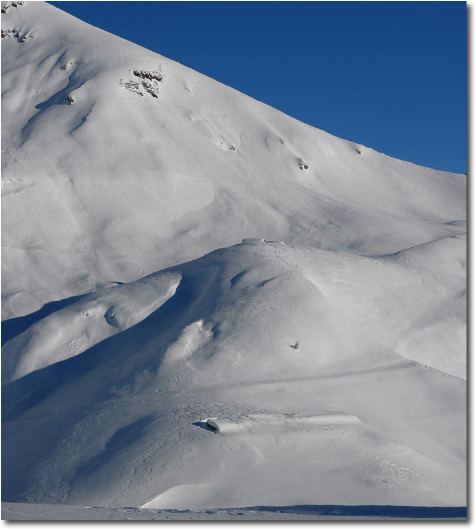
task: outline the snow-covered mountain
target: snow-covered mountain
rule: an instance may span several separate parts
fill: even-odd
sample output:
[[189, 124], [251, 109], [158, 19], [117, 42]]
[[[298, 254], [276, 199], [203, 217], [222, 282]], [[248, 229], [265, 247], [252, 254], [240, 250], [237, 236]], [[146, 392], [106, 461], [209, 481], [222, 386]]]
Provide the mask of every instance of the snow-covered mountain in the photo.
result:
[[436, 171], [394, 159], [313, 128], [172, 61], [90, 26], [42, 2], [3, 2], [2, 7], [2, 186], [3, 350], [3, 500], [120, 507], [193, 508], [310, 504], [465, 505], [465, 291], [465, 176]]
[[[131, 281], [157, 270], [199, 257], [210, 251], [240, 242], [244, 237], [257, 237], [326, 249], [347, 250], [366, 255], [385, 254], [463, 232], [457, 222], [465, 219], [465, 176], [434, 171], [386, 157], [366, 147], [338, 139], [302, 123], [172, 61], [88, 25], [48, 5], [28, 1], [18, 7], [10, 7], [1, 19], [5, 37], [2, 42], [3, 208], [3, 271], [4, 317], [22, 316], [40, 308], [44, 303], [83, 293], [111, 281]], [[276, 72], [276, 84], [284, 72]]]

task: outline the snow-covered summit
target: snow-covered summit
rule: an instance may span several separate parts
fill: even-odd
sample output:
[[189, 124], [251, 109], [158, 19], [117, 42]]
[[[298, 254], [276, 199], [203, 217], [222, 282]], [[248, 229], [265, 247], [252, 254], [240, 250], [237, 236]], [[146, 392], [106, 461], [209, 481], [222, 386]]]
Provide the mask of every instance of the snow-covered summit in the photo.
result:
[[453, 222], [465, 219], [465, 176], [439, 172], [390, 158], [365, 147], [330, 136], [175, 62], [91, 26], [43, 2], [17, 2], [2, 15], [2, 48], [3, 318], [29, 314], [46, 303], [91, 291], [98, 285], [113, 281], [131, 281], [159, 269], [198, 257], [217, 248], [239, 243], [244, 237], [259, 237], [318, 248], [344, 250], [367, 255], [389, 253], [462, 232]]

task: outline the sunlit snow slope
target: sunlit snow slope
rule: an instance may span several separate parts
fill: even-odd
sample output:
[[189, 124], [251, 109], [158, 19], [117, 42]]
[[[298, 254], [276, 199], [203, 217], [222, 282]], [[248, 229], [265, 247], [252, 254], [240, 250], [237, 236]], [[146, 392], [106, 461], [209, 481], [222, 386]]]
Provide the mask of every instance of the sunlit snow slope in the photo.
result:
[[[445, 370], [463, 371], [459, 343], [450, 348], [427, 346], [412, 352], [438, 364], [439, 370], [398, 354], [414, 322], [429, 320], [438, 326], [439, 306], [454, 303], [453, 288], [464, 283], [463, 274], [445, 277], [442, 283], [428, 267], [404, 257], [366, 258], [344, 253], [291, 247], [278, 242], [246, 241], [133, 283], [102, 289], [43, 319], [4, 346], [4, 405], [3, 479], [5, 499], [111, 506], [146, 506], [156, 508], [192, 508], [266, 505], [331, 504], [460, 505], [465, 503], [465, 381]], [[149, 317], [125, 330], [111, 324], [111, 313], [119, 324], [145, 302], [143, 292], [156, 291], [160, 306]], [[443, 323], [458, 336], [459, 320], [446, 318]], [[163, 292], [174, 292], [166, 301]]]
[[[240, 242], [243, 237], [264, 237], [317, 248], [342, 249], [366, 255], [385, 254], [463, 232], [455, 221], [465, 220], [465, 177], [423, 168], [387, 157], [368, 148], [339, 139], [304, 124], [170, 60], [86, 24], [46, 4], [27, 1], [2, 15], [2, 38], [3, 319], [37, 311], [44, 303], [87, 292], [109, 281], [130, 281], [162, 268], [201, 256], [208, 251]], [[271, 82], [279, 83], [283, 70]]]
[[465, 177], [414, 166], [316, 130], [174, 62], [90, 26], [44, 3], [6, 3], [2, 17], [3, 238], [2, 461], [2, 500], [101, 506], [188, 509], [306, 505], [379, 505], [461, 506], [466, 504], [465, 327], [466, 302]]

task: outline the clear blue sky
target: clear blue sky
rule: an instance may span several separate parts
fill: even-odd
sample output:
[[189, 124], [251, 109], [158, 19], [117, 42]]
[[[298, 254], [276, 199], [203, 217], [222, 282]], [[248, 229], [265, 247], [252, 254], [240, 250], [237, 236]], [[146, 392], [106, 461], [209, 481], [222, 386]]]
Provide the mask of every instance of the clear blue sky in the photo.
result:
[[89, 23], [141, 45], [192, 68], [311, 125], [343, 138], [357, 142], [395, 157], [437, 169], [466, 173], [466, 3], [458, 1], [432, 2], [188, 2], [129, 1], [115, 2], [63, 1], [50, 3]]

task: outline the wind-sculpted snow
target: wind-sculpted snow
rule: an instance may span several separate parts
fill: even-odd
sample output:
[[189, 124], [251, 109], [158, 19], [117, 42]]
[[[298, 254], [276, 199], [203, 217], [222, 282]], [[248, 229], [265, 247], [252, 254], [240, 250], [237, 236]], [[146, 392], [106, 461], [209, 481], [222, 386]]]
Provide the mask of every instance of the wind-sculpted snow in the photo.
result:
[[199, 257], [219, 247], [234, 245], [246, 237], [258, 237], [316, 248], [342, 250], [365, 255], [388, 254], [465, 231], [453, 221], [465, 220], [465, 176], [435, 171], [387, 157], [361, 145], [345, 141], [304, 124], [166, 58], [90, 26], [44, 3], [30, 2], [9, 10], [2, 16], [2, 29], [35, 37], [19, 44], [15, 38], [3, 38], [2, 49], [3, 307], [3, 319], [31, 314], [47, 303], [91, 292], [99, 283], [133, 281], [149, 273]]
[[[421, 250], [409, 251], [409, 255], [366, 258], [347, 253], [293, 247], [277, 242], [250, 240], [150, 276], [141, 281], [96, 292], [44, 318], [7, 344], [6, 351], [17, 350], [31, 359], [38, 347], [12, 348], [23, 335], [44, 337], [45, 353], [68, 350], [55, 345], [51, 327], [69, 324], [61, 343], [72, 342], [87, 329], [101, 334], [102, 342], [91, 341], [80, 354], [63, 359], [51, 357], [49, 364], [4, 384], [4, 498], [8, 501], [29, 501], [83, 505], [194, 509], [262, 505], [333, 504], [463, 505], [465, 501], [465, 383], [462, 377], [463, 354], [458, 345], [427, 351], [426, 366], [414, 361], [410, 347], [402, 357], [395, 349], [417, 320], [440, 321], [438, 307], [448, 302], [460, 308], [444, 324], [456, 335], [462, 334], [463, 300], [454, 293], [464, 286], [464, 275], [448, 274], [436, 279]], [[16, 364], [26, 365], [20, 354]], [[148, 307], [140, 318], [136, 312]], [[105, 309], [114, 305], [114, 315]]]
[[180, 282], [180, 275], [171, 273], [142, 279], [134, 283], [106, 288], [83, 297], [75, 303], [58, 311], [34, 324], [21, 334], [8, 342], [4, 347], [2, 353], [2, 380], [7, 382], [26, 375], [36, 370], [79, 354], [112, 335], [125, 330], [143, 320], [173, 296]]
[[224, 435], [244, 435], [272, 429], [283, 432], [302, 431], [308, 431], [314, 428], [325, 427], [330, 427], [336, 424], [352, 424], [361, 422], [357, 417], [343, 413], [323, 413], [319, 415], [301, 417], [295, 414], [286, 415], [258, 414], [243, 417], [229, 418], [209, 418], [201, 422], [211, 430]]
[[42, 2], [2, 2], [2, 295], [3, 303], [2, 344], [2, 500], [119, 508], [183, 509], [288, 508], [292, 506], [465, 506], [466, 497], [466, 313], [465, 176], [431, 170], [398, 160], [308, 126], [170, 60], [92, 27]]

